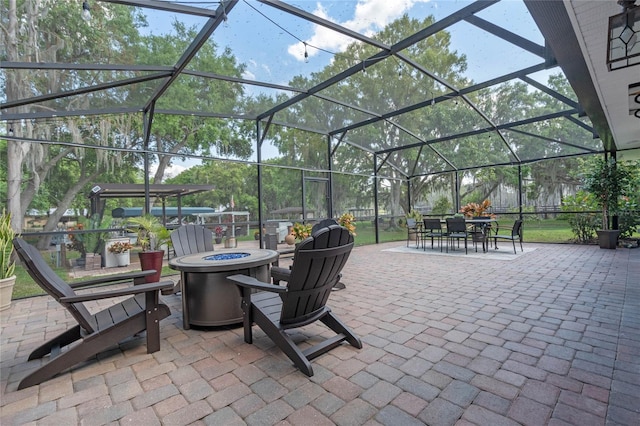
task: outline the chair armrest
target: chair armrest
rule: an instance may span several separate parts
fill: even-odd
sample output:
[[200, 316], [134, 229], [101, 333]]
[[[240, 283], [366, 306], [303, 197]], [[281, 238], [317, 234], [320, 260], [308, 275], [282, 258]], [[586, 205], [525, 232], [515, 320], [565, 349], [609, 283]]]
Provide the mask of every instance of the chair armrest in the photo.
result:
[[233, 281], [238, 285], [245, 288], [249, 288], [267, 291], [271, 292], [282, 293], [288, 291], [287, 287], [266, 283], [260, 281], [255, 278], [245, 275], [239, 274], [227, 276], [227, 279]]
[[272, 266], [271, 269], [270, 273], [273, 280], [276, 284], [280, 282], [280, 281], [284, 281], [288, 282], [291, 274], [291, 269], [289, 268], [285, 268], [274, 266]]
[[172, 281], [166, 281], [148, 284], [136, 285], [121, 289], [117, 289], [104, 292], [100, 292], [78, 295], [62, 297], [60, 298], [60, 302], [67, 303], [73, 303], [104, 299], [123, 296], [132, 295], [149, 292], [158, 291], [165, 289], [173, 288], [174, 284]]
[[73, 288], [78, 288], [100, 284], [107, 283], [116, 283], [126, 281], [135, 280], [139, 278], [143, 278], [156, 272], [155, 270], [146, 270], [144, 271], [137, 271], [128, 273], [108, 275], [102, 276], [96, 278], [80, 281], [68, 285]]
[[290, 276], [291, 272], [291, 268], [285, 268], [276, 266], [272, 266], [270, 271], [272, 276], [274, 275], [285, 276]]

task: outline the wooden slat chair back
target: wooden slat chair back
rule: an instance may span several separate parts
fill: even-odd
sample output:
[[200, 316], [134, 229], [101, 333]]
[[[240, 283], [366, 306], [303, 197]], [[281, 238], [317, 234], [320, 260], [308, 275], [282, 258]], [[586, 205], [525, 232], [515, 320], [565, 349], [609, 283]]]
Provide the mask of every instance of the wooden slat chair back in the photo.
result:
[[[18, 390], [35, 385], [47, 380], [59, 373], [117, 344], [123, 340], [146, 330], [147, 354], [160, 350], [159, 322], [170, 315], [169, 307], [159, 302], [159, 291], [173, 287], [172, 281], [135, 285], [108, 291], [102, 290], [90, 293], [79, 294], [73, 289], [107, 283], [130, 283], [143, 282], [145, 276], [153, 274], [154, 270], [103, 276], [70, 285], [60, 278], [46, 262], [37, 249], [20, 238], [14, 238], [13, 244], [23, 265], [35, 282], [52, 297], [68, 310], [78, 324], [43, 344], [31, 352], [28, 359], [32, 360], [42, 358], [50, 354], [50, 360], [26, 376], [18, 386]], [[88, 301], [119, 297], [132, 296], [127, 299], [92, 315], [83, 303]], [[70, 345], [79, 340], [78, 344]]]
[[333, 232], [322, 232], [301, 242], [297, 248], [294, 257], [294, 262], [288, 282], [288, 291], [281, 295], [283, 303], [280, 321], [282, 325], [289, 324], [297, 324], [305, 318], [311, 318], [316, 315], [320, 315], [325, 306], [333, 287], [340, 279], [342, 270], [350, 254], [353, 244], [353, 238], [346, 229], [333, 224]]
[[214, 236], [212, 231], [205, 227], [200, 225], [190, 225], [184, 225], [171, 232], [171, 239], [174, 251], [177, 256], [181, 256], [196, 253], [210, 251], [214, 251], [214, 243], [213, 245]]
[[[328, 351], [346, 341], [357, 348], [363, 348], [360, 339], [344, 324], [335, 316], [326, 304], [332, 288], [340, 278], [341, 272], [350, 255], [354, 242], [347, 229], [338, 225], [332, 225], [320, 230], [299, 244], [295, 253], [295, 260], [286, 286], [264, 283], [245, 275], [234, 275], [227, 278], [241, 287], [243, 298], [243, 314], [244, 338], [247, 343], [252, 343], [252, 325], [254, 321], [294, 363], [303, 372], [309, 376], [314, 375], [310, 360]], [[302, 327], [319, 320], [336, 333], [336, 335], [302, 351], [289, 336], [285, 330]]]
[[[291, 267], [287, 268], [283, 268], [278, 266], [272, 266], [271, 271], [271, 276], [274, 284], [280, 284], [281, 281], [288, 281], [291, 273]], [[329, 219], [324, 219], [317, 223], [312, 226], [311, 232], [311, 236], [312, 236], [322, 229], [328, 227], [332, 225], [339, 225], [337, 221], [332, 218], [327, 218]], [[345, 288], [344, 284], [340, 283], [336, 283], [336, 287], [333, 289], [341, 289]], [[295, 261], [295, 256], [292, 260]]]
[[63, 281], [47, 263], [41, 255], [38, 249], [30, 244], [21, 239], [16, 239], [14, 245], [17, 253], [27, 270], [32, 279], [48, 294], [68, 310], [73, 317], [87, 333], [95, 332], [95, 322], [87, 309], [83, 303], [67, 303], [60, 299], [67, 297], [71, 297], [77, 295], [70, 285]]

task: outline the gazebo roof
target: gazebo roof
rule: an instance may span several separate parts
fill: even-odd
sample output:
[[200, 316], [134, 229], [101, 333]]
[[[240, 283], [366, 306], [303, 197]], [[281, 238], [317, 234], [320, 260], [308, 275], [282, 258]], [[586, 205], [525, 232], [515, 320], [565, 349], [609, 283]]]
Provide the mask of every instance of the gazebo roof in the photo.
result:
[[215, 187], [211, 185], [187, 185], [165, 184], [149, 184], [148, 192], [144, 184], [125, 184], [99, 183], [94, 186], [89, 194], [89, 198], [145, 198], [147, 193], [152, 197], [164, 198], [171, 197], [178, 197], [214, 190]]

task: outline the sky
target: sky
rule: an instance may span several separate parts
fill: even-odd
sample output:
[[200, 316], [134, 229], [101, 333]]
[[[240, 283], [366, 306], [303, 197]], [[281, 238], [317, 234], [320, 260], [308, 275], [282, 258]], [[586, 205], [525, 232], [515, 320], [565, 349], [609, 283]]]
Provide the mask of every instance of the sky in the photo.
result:
[[[214, 32], [213, 38], [219, 49], [230, 48], [238, 61], [246, 66], [244, 78], [287, 86], [295, 75], [307, 75], [321, 70], [333, 60], [335, 54], [342, 52], [353, 39], [319, 25], [311, 23], [254, 0], [242, 0], [229, 12], [227, 21]], [[466, 0], [342, 0], [328, 1], [306, 0], [284, 0], [288, 4], [355, 31], [371, 36], [405, 13], [414, 18], [423, 19], [431, 14], [439, 20], [472, 3]], [[468, 65], [467, 76], [478, 83], [530, 65], [539, 64], [542, 60], [463, 21], [450, 28], [452, 49], [466, 56]], [[506, 29], [540, 44], [545, 42], [521, 0], [504, 0], [476, 14], [491, 22], [497, 22]], [[160, 34], [170, 30], [173, 15], [149, 10], [149, 25], [148, 32]], [[180, 16], [182, 21], [199, 28], [206, 22], [206, 18]], [[216, 8], [218, 3], [206, 5], [194, 2], [194, 6]], [[538, 76], [538, 80], [545, 81], [550, 73], [546, 72]], [[182, 166], [176, 165], [171, 174], [176, 175]], [[251, 90], [270, 92], [259, 88], [247, 88]]]
[[[300, 19], [254, 0], [241, 0], [228, 14], [227, 22], [215, 31], [213, 38], [220, 49], [231, 48], [238, 61], [246, 65], [245, 78], [286, 85], [293, 76], [318, 71], [330, 63], [334, 54], [342, 52], [353, 40], [329, 29]], [[406, 13], [421, 20], [430, 15], [440, 19], [472, 3], [466, 0], [346, 0], [328, 1], [306, 0], [286, 0], [291, 5], [352, 30], [371, 36], [388, 24]], [[469, 65], [469, 73], [476, 82], [495, 77], [505, 72], [505, 52], [514, 69], [520, 68], [520, 62], [535, 63], [540, 60], [510, 47], [507, 43], [485, 33], [466, 23], [461, 23], [451, 28], [453, 50], [466, 54]], [[542, 44], [543, 40], [521, 0], [504, 0], [477, 14], [490, 21], [500, 20], [500, 25], [511, 31]], [[150, 26], [148, 30], [155, 34], [166, 32], [173, 18], [172, 14], [148, 11]], [[187, 17], [187, 22], [200, 27], [206, 22], [205, 18]], [[194, 6], [216, 8], [217, 4], [207, 6], [194, 1]], [[305, 62], [305, 43], [308, 57]]]

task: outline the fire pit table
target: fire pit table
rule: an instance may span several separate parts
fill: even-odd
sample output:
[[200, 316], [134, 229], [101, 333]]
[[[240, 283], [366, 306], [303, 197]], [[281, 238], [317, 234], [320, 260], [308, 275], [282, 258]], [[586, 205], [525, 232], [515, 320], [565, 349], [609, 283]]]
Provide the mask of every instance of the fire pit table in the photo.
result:
[[257, 249], [236, 249], [229, 251], [215, 251], [190, 254], [169, 260], [169, 267], [181, 272], [182, 290], [183, 321], [184, 329], [189, 329], [191, 325], [204, 326], [215, 326], [242, 323], [241, 294], [237, 286], [226, 279], [228, 275], [243, 274], [268, 282], [269, 278], [270, 265], [278, 259], [278, 252], [273, 250]]

